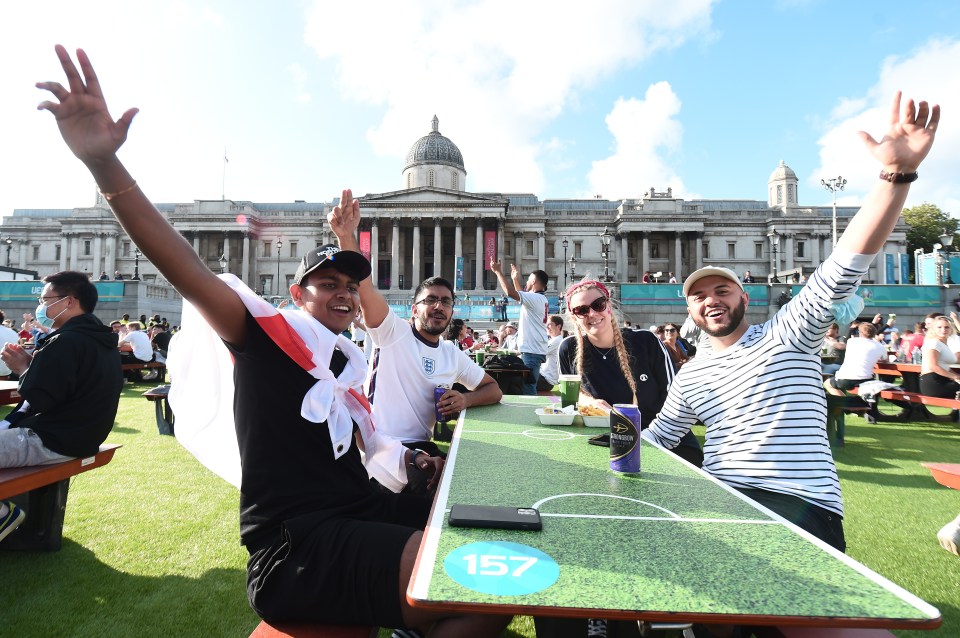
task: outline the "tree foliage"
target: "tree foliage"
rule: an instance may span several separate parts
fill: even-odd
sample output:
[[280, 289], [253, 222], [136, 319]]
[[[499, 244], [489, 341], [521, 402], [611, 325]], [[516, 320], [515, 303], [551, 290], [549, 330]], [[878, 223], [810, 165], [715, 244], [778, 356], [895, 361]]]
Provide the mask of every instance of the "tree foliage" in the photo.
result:
[[[940, 237], [945, 231], [949, 234], [957, 234], [958, 221], [934, 204], [924, 202], [920, 205], [904, 209], [902, 215], [909, 228], [906, 233], [908, 254], [913, 254], [915, 249], [921, 249], [925, 252], [931, 252], [935, 243], [941, 243]], [[960, 236], [954, 242], [953, 247], [954, 251], [960, 249]]]

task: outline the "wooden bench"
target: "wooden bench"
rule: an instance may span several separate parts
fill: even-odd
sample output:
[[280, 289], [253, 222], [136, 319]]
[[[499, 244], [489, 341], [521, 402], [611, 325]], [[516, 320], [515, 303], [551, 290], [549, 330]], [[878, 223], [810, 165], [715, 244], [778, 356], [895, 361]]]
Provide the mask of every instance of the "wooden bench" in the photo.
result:
[[365, 626], [329, 625], [302, 623], [269, 623], [265, 621], [261, 621], [248, 638], [377, 638], [378, 628]]
[[154, 403], [155, 409], [155, 416], [159, 434], [164, 435], [174, 435], [174, 415], [168, 401], [168, 396], [170, 388], [169, 384], [156, 387], [146, 391], [142, 395], [150, 401]]
[[[954, 399], [927, 396], [919, 393], [895, 389], [888, 389], [880, 392], [874, 398], [883, 399], [892, 402], [905, 403], [912, 406], [918, 406], [923, 409], [927, 418], [939, 418], [925, 410], [926, 406], [944, 407], [953, 410], [960, 410], [960, 400]], [[908, 410], [892, 417], [881, 414], [877, 406], [878, 400], [870, 401], [872, 409], [871, 413], [876, 419], [891, 418], [899, 420], [910, 420], [914, 411]], [[942, 419], [947, 417], [938, 417]]]
[[828, 438], [842, 448], [845, 444], [845, 413], [871, 414], [873, 407], [857, 395], [838, 396], [827, 393], [827, 421], [826, 425]]
[[142, 374], [139, 375], [141, 381], [155, 381], [164, 382], [166, 374], [166, 366], [164, 362], [154, 361], [149, 362], [135, 363], [126, 363], [121, 366], [123, 372], [151, 370], [157, 370], [157, 378], [144, 379]]
[[62, 544], [62, 530], [70, 477], [103, 466], [111, 461], [115, 451], [121, 445], [103, 444], [95, 455], [48, 465], [0, 469], [0, 499], [10, 499], [27, 511], [27, 520], [0, 544], [0, 550], [25, 550], [58, 551]]

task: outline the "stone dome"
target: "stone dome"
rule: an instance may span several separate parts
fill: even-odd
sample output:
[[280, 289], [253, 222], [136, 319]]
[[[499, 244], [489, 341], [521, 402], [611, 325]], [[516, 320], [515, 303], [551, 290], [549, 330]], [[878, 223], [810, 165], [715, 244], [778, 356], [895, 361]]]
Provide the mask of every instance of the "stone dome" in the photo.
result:
[[796, 173], [781, 160], [778, 167], [772, 172], [768, 180], [770, 182], [787, 179], [793, 180], [797, 179]]
[[465, 172], [465, 168], [462, 155], [458, 147], [450, 140], [438, 132], [438, 117], [435, 115], [432, 120], [432, 131], [415, 142], [406, 156], [404, 171], [414, 166], [429, 165], [444, 165], [453, 167]]

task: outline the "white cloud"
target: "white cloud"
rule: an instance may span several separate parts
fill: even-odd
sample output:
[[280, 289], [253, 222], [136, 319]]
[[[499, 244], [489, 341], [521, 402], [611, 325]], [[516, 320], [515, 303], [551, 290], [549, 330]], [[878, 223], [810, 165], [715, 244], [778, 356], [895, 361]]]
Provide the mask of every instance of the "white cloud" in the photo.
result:
[[[877, 81], [863, 96], [842, 100], [835, 109], [827, 130], [818, 141], [820, 148], [820, 164], [806, 180], [810, 192], [823, 191], [823, 201], [829, 201], [829, 195], [820, 185], [820, 178], [841, 174], [848, 179], [847, 191], [855, 195], [858, 202], [876, 183], [880, 167], [871, 157], [856, 134], [861, 129], [880, 139], [889, 121], [890, 105], [896, 90], [903, 90], [904, 104], [907, 98], [921, 99], [940, 104], [944, 115], [932, 151], [919, 170], [921, 178], [911, 186], [907, 207], [930, 201], [960, 218], [960, 185], [956, 168], [960, 163], [960, 115], [960, 76], [946, 70], [954, 68], [960, 57], [960, 42], [949, 40], [932, 40], [908, 56], [887, 58], [884, 62]], [[843, 199], [851, 201], [849, 194]]]
[[575, 100], [577, 93], [664, 48], [678, 46], [693, 35], [703, 34], [709, 28], [711, 0], [678, 0], [665, 12], [660, 3], [629, 0], [598, 0], [592, 3], [558, 0], [547, 5], [499, 0], [457, 1], [438, 0], [416, 3], [381, 2], [337, 3], [317, 1], [310, 12], [305, 38], [321, 58], [336, 60], [341, 91], [347, 98], [386, 109], [380, 121], [368, 131], [368, 140], [379, 154], [403, 158], [411, 143], [410, 131], [429, 132], [429, 119], [435, 114], [440, 118], [440, 131], [455, 141], [464, 153], [470, 190], [543, 192], [547, 185], [540, 165], [553, 142], [541, 138], [548, 124]]
[[652, 187], [663, 193], [669, 186], [677, 197], [697, 197], [686, 192], [682, 179], [668, 165], [665, 159], [676, 153], [682, 146], [683, 128], [677, 118], [681, 109], [681, 102], [667, 82], [660, 82], [648, 88], [643, 100], [634, 98], [618, 100], [605, 120], [614, 139], [613, 154], [608, 158], [594, 162], [589, 175], [589, 181], [594, 192], [608, 199], [637, 197]]

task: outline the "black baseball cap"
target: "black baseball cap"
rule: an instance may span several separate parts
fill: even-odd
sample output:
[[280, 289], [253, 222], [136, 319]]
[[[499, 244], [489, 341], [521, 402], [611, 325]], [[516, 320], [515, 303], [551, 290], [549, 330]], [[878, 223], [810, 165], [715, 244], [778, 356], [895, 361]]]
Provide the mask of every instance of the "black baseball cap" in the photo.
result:
[[294, 277], [293, 283], [299, 285], [308, 274], [321, 267], [331, 267], [360, 281], [370, 276], [371, 272], [371, 266], [368, 260], [361, 254], [353, 251], [345, 251], [332, 244], [327, 244], [316, 248], [304, 255]]

